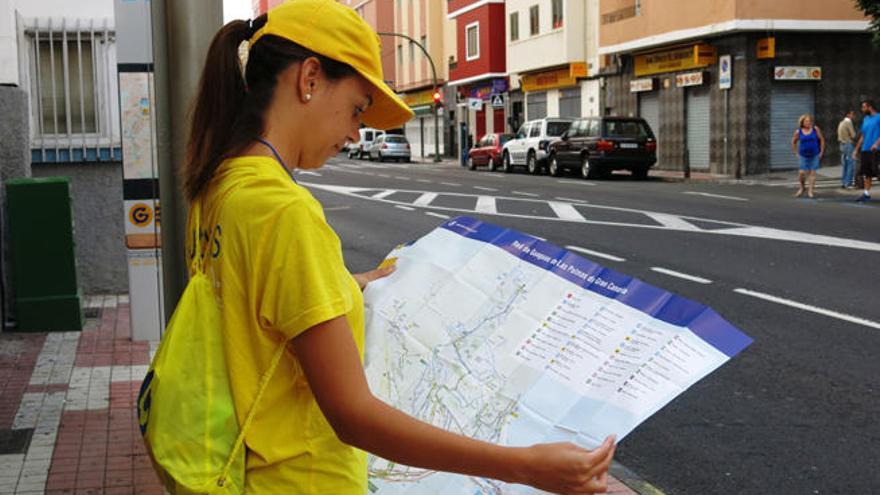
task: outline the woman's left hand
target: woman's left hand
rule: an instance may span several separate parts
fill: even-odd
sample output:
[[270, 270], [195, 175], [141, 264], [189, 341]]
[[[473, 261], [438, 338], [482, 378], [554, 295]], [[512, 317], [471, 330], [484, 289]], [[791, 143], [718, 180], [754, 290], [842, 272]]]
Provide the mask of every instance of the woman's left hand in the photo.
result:
[[364, 290], [369, 283], [376, 280], [386, 277], [392, 274], [396, 269], [395, 265], [390, 265], [383, 268], [379, 268], [365, 273], [353, 274], [352, 275], [358, 284], [361, 290]]

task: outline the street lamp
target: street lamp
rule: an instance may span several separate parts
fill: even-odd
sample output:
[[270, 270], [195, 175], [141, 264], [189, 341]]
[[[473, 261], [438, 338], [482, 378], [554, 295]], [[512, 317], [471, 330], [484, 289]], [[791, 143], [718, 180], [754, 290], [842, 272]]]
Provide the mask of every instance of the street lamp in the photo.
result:
[[383, 36], [394, 36], [404, 38], [417, 45], [424, 54], [428, 60], [431, 68], [433, 84], [433, 103], [434, 125], [434, 146], [435, 150], [434, 157], [434, 162], [441, 162], [439, 151], [439, 121], [438, 112], [440, 101], [440, 93], [437, 82], [436, 68], [433, 60], [424, 46], [414, 39], [407, 35], [399, 33], [383, 32], [379, 32], [378, 35]]

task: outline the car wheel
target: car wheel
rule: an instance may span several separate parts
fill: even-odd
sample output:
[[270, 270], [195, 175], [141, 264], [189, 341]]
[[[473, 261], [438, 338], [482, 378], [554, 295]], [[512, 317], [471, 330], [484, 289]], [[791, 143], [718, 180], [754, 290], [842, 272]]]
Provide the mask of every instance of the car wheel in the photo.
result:
[[599, 174], [595, 167], [591, 166], [588, 156], [582, 156], [581, 169], [581, 176], [585, 179], [593, 179], [597, 178]]
[[509, 153], [505, 152], [503, 156], [503, 160], [502, 169], [504, 173], [510, 173], [512, 170], [512, 166], [510, 157]]
[[632, 171], [632, 175], [634, 179], [639, 180], [645, 180], [648, 178], [648, 174], [649, 170], [648, 167], [641, 167], [639, 168], [634, 168]]
[[467, 161], [467, 165], [468, 169], [472, 171], [476, 170], [476, 166], [474, 163], [472, 156], [468, 156]]
[[494, 158], [490, 158], [488, 164], [489, 171], [494, 172], [497, 170], [496, 160]]
[[534, 175], [538, 174], [540, 172], [537, 161], [536, 155], [533, 151], [529, 153], [527, 159], [527, 167], [529, 174]]
[[556, 155], [551, 155], [549, 162], [549, 174], [554, 177], [559, 177], [561, 171], [559, 167]]

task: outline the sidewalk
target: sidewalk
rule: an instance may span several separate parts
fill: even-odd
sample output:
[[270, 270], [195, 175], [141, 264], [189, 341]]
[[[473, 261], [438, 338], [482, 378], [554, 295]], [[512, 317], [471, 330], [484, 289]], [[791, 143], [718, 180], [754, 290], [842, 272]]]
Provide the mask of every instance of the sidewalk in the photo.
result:
[[[87, 322], [83, 332], [29, 333], [0, 333], [0, 494], [162, 494], [163, 490], [152, 468], [141, 439], [135, 409], [138, 390], [149, 363], [151, 343], [131, 341], [128, 296], [87, 296]], [[615, 465], [611, 471], [644, 494], [659, 493], [620, 465]], [[616, 479], [609, 478], [609, 494], [632, 495], [637, 493]]]

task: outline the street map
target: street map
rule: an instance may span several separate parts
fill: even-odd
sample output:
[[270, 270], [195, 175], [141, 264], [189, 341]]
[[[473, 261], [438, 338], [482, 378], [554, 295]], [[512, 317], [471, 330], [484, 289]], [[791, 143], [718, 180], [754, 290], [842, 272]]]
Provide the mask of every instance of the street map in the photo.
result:
[[[494, 443], [523, 446], [546, 442], [570, 441], [587, 448], [596, 448], [608, 434], [616, 434], [618, 441], [678, 395], [748, 346], [753, 341], [709, 308], [608, 269], [540, 239], [464, 216], [448, 221], [414, 243], [396, 248], [387, 258], [397, 263], [395, 274], [370, 284], [365, 294], [367, 317], [366, 371], [373, 392], [384, 401], [413, 416], [447, 430]], [[417, 469], [371, 456], [369, 464], [371, 494], [503, 494], [534, 493], [532, 488], [486, 479]]]

